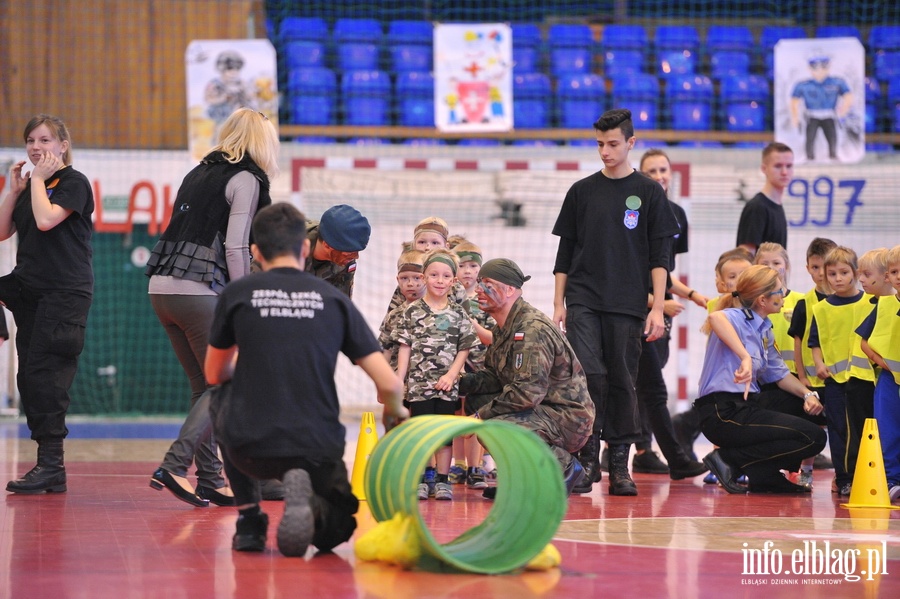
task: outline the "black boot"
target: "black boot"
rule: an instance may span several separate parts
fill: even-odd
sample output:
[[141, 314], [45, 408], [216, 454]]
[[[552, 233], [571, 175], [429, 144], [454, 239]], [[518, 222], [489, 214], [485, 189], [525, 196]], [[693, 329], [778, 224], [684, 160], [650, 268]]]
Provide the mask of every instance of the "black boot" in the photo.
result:
[[623, 496], [635, 496], [638, 494], [636, 486], [631, 477], [628, 471], [628, 458], [630, 449], [630, 445], [626, 444], [620, 445], [610, 445], [610, 452], [609, 463], [610, 467], [609, 478], [609, 492], [612, 495]]
[[23, 494], [60, 493], [67, 491], [63, 454], [63, 438], [58, 438], [38, 440], [37, 465], [20, 479], [8, 482], [6, 490], [10, 492]]
[[576, 458], [581, 464], [584, 470], [584, 475], [579, 482], [572, 488], [572, 493], [579, 494], [591, 493], [593, 482], [600, 482], [602, 475], [599, 463], [599, 454], [600, 444], [599, 433], [596, 432], [591, 434], [585, 444], [577, 453]]

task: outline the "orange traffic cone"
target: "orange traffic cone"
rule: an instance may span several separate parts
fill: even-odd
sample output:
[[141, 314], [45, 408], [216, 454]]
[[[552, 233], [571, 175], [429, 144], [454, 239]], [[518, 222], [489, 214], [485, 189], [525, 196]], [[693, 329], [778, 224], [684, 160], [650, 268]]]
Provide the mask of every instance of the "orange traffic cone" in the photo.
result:
[[877, 422], [874, 418], [868, 418], [865, 422], [849, 502], [840, 506], [846, 508], [857, 508], [872, 507], [892, 509], [900, 509], [900, 507], [892, 506], [890, 501]]
[[373, 412], [365, 412], [362, 418], [351, 478], [351, 488], [354, 495], [361, 501], [366, 501], [365, 490], [365, 476], [369, 458], [373, 451], [378, 440], [374, 414]]

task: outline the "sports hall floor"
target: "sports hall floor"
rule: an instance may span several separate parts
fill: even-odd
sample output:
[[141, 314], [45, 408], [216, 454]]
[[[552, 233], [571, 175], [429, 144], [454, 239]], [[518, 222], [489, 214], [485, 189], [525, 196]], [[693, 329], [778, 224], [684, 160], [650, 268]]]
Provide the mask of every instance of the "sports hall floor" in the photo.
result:
[[[179, 428], [175, 421], [73, 421], [66, 449], [68, 492], [60, 495], [20, 496], [5, 493], [0, 509], [0, 598], [167, 598], [381, 598], [388, 599], [514, 597], [584, 599], [598, 597], [684, 598], [789, 597], [900, 597], [900, 510], [873, 509], [848, 511], [830, 491], [831, 471], [816, 471], [814, 493], [805, 497], [731, 495], [698, 479], [675, 482], [658, 475], [635, 475], [640, 494], [637, 498], [609, 497], [604, 481], [589, 495], [571, 497], [566, 515], [553, 542], [562, 555], [561, 567], [547, 571], [493, 576], [401, 570], [395, 567], [357, 561], [348, 542], [331, 554], [309, 555], [304, 559], [281, 557], [274, 545], [274, 533], [282, 512], [282, 502], [263, 502], [270, 519], [269, 549], [264, 554], [238, 554], [229, 549], [236, 515], [230, 507], [193, 508], [149, 487], [149, 477]], [[434, 536], [444, 543], [479, 523], [493, 506], [476, 491], [456, 486], [453, 502], [421, 502], [421, 513]], [[0, 481], [15, 478], [33, 465], [35, 448], [22, 421], [0, 418]], [[781, 556], [782, 574], [745, 574], [745, 545], [774, 570]], [[814, 563], [816, 552], [827, 555], [831, 571], [849, 575], [803, 573], [802, 562]], [[347, 419], [349, 471], [359, 431], [359, 419]], [[375, 524], [363, 503], [358, 534]], [[785, 573], [796, 555], [799, 574]], [[701, 456], [711, 447], [701, 439], [696, 448]]]

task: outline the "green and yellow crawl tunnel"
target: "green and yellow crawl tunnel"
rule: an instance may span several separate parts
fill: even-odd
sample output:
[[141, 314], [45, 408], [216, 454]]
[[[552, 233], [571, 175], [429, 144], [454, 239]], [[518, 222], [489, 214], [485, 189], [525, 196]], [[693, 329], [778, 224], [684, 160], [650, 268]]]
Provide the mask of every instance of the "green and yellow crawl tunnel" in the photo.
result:
[[[533, 432], [511, 423], [454, 416], [420, 416], [409, 420], [386, 435], [377, 444], [369, 460], [365, 478], [365, 492], [373, 517], [380, 522], [390, 520], [398, 513], [413, 517], [424, 551], [458, 569], [474, 573], [499, 574], [522, 568], [551, 541], [567, 509], [566, 493], [558, 461], [543, 441]], [[436, 541], [421, 517], [417, 489], [420, 478], [432, 455], [455, 437], [475, 433], [496, 461], [498, 475], [497, 495], [491, 510], [482, 522], [443, 546]]]

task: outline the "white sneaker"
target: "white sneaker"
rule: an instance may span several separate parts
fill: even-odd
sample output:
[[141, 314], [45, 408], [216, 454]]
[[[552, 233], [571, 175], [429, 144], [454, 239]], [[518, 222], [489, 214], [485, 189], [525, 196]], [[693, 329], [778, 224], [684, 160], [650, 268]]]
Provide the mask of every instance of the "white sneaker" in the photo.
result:
[[891, 484], [889, 490], [889, 499], [891, 503], [900, 500], [900, 484]]
[[418, 485], [417, 496], [419, 500], [427, 500], [429, 497], [429, 488], [427, 484], [423, 482]]

